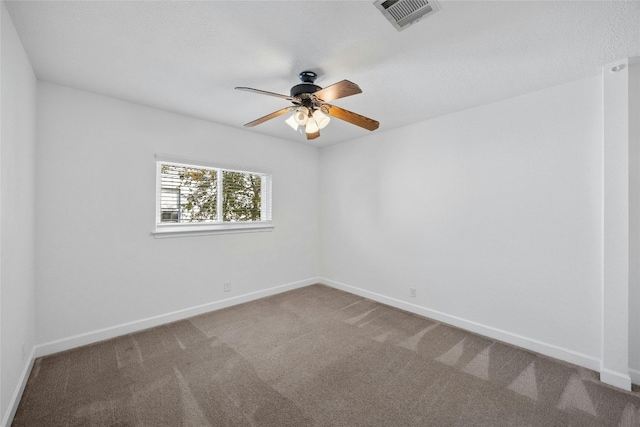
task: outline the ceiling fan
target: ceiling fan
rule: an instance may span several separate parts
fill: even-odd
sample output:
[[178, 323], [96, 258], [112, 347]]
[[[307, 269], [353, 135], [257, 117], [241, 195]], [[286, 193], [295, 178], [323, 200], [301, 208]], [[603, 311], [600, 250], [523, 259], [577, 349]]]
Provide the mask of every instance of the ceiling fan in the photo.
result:
[[330, 104], [328, 102], [363, 92], [357, 84], [347, 80], [343, 80], [332, 85], [322, 88], [314, 84], [318, 74], [311, 71], [303, 71], [298, 75], [302, 83], [296, 85], [291, 88], [289, 96], [247, 87], [236, 87], [235, 89], [281, 98], [289, 101], [294, 104], [245, 124], [246, 127], [252, 127], [274, 118], [293, 111], [295, 113], [286, 121], [295, 131], [303, 126], [308, 140], [314, 139], [320, 136], [320, 129], [324, 128], [330, 120], [329, 116], [337, 118], [371, 131], [379, 128], [379, 122], [369, 118]]

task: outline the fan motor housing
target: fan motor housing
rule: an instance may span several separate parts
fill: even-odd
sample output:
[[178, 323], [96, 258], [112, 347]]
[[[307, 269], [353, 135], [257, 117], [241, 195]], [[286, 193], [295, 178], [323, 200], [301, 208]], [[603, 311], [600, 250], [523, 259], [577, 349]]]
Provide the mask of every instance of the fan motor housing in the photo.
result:
[[301, 83], [291, 88], [290, 92], [290, 96], [295, 97], [296, 97], [301, 94], [310, 94], [314, 93], [318, 91], [323, 88], [311, 83]]
[[318, 91], [322, 88], [314, 84], [317, 77], [316, 73], [312, 71], [302, 71], [298, 76], [302, 83], [295, 86], [291, 88], [290, 92], [290, 96], [295, 97], [302, 94], [310, 94], [314, 93]]

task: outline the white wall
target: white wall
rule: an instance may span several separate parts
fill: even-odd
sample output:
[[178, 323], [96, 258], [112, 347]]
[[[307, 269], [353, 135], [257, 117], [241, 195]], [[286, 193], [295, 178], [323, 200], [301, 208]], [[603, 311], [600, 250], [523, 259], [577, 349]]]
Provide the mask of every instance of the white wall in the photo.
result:
[[1, 23], [1, 76], [0, 103], [1, 107], [0, 166], [0, 382], [0, 424], [8, 421], [13, 415], [14, 404], [20, 398], [21, 386], [30, 366], [30, 357], [34, 344], [34, 308], [35, 268], [34, 229], [35, 147], [36, 81], [33, 71], [3, 2], [0, 7]]
[[634, 383], [640, 383], [640, 58], [636, 58], [629, 63], [629, 142], [630, 162], [629, 166], [630, 176], [629, 186], [630, 190], [629, 200], [630, 206], [630, 215], [629, 219], [630, 225], [629, 247], [630, 269], [629, 274], [630, 278], [629, 285], [629, 343], [630, 349], [629, 364], [632, 369], [632, 379]]
[[[600, 355], [602, 248], [602, 78], [596, 76], [406, 127], [321, 150], [321, 273], [328, 283], [535, 350], [597, 369]], [[417, 298], [409, 298], [409, 287], [417, 288]]]
[[[202, 311], [211, 310], [229, 298], [266, 291], [278, 286], [314, 283], [318, 276], [319, 153], [316, 148], [263, 136], [48, 83], [38, 82], [37, 204], [38, 292], [36, 303], [37, 339], [45, 353], [170, 320], [167, 314], [187, 309], [177, 317], [195, 313], [191, 309], [206, 304]], [[155, 218], [155, 153], [209, 162], [259, 168], [273, 173], [273, 231], [267, 232], [159, 239], [150, 236]], [[224, 293], [222, 284], [231, 281], [232, 292]]]
[[630, 362], [630, 354], [634, 352], [634, 346], [629, 344], [631, 336], [630, 319], [631, 295], [638, 295], [632, 288], [637, 286], [637, 242], [635, 238], [637, 227], [635, 217], [639, 213], [634, 189], [637, 185], [637, 174], [636, 149], [638, 141], [634, 141], [633, 128], [639, 117], [640, 110], [633, 111], [630, 94], [632, 75], [629, 71], [629, 62], [627, 58], [603, 65], [603, 84], [603, 246], [602, 329], [600, 381], [631, 391]]

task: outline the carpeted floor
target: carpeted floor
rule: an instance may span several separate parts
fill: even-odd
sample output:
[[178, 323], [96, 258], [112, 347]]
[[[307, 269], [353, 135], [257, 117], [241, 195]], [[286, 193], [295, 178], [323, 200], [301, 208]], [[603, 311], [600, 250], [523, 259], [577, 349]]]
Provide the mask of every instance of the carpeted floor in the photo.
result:
[[600, 383], [595, 372], [544, 357], [322, 285], [314, 285], [55, 355], [37, 359], [12, 426], [433, 426], [640, 426], [640, 395], [616, 390]]

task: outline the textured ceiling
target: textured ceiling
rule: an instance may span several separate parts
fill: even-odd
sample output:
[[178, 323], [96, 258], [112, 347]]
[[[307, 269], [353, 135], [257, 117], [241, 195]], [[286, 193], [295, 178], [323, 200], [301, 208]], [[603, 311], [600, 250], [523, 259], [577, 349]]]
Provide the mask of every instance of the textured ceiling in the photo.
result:
[[[356, 1], [6, 1], [6, 5], [39, 79], [114, 97], [236, 127], [291, 104], [286, 100], [233, 90], [234, 86], [246, 86], [284, 94], [298, 82], [297, 74], [306, 69], [320, 74], [316, 84], [326, 86], [346, 78], [358, 84], [364, 93], [332, 102], [336, 105], [380, 121], [379, 132], [600, 73], [603, 64], [627, 57], [640, 56], [640, 1], [439, 1], [441, 11], [398, 33], [369, 0]], [[367, 135], [368, 131], [334, 119], [319, 139], [309, 142], [286, 125], [282, 116], [248, 130], [304, 143], [326, 145]]]

